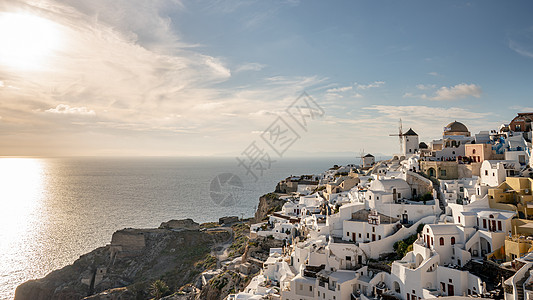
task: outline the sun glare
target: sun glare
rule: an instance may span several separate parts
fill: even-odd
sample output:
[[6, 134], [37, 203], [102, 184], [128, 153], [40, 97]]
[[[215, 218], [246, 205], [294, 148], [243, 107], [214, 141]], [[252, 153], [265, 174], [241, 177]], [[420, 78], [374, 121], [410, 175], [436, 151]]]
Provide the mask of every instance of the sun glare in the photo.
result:
[[61, 42], [61, 31], [59, 25], [46, 19], [29, 14], [15, 13], [0, 13], [0, 65], [21, 69], [39, 69], [43, 68], [52, 52], [60, 48]]

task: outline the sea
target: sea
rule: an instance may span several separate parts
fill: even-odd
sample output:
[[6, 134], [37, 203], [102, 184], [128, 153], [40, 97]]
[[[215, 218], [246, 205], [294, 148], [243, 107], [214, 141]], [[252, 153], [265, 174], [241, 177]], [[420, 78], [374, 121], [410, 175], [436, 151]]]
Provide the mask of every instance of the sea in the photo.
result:
[[104, 157], [62, 158], [0, 158], [0, 299], [13, 299], [16, 287], [27, 280], [41, 278], [52, 271], [73, 263], [81, 255], [110, 243], [113, 232], [125, 228], [153, 228], [170, 219], [191, 218], [197, 222], [217, 222], [221, 216], [253, 217], [260, 195], [274, 191], [277, 182], [292, 175], [321, 173], [336, 164], [343, 165], [359, 162], [355, 157], [301, 158], [282, 158], [263, 166], [242, 164], [233, 157], [218, 158], [210, 157], [172, 157], [112, 158]]

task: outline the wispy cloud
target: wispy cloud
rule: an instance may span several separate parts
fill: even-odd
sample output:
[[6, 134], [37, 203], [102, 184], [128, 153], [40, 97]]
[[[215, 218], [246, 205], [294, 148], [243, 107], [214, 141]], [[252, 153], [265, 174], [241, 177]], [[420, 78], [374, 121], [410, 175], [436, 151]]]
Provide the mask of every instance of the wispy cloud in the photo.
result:
[[355, 83], [355, 86], [360, 90], [365, 90], [371, 88], [377, 88], [382, 86], [386, 83], [383, 81], [375, 81], [369, 84], [363, 84]]
[[419, 106], [376, 105], [373, 105], [362, 109], [376, 112], [375, 122], [383, 122], [385, 126], [389, 126], [396, 127], [400, 115], [405, 127], [412, 127], [418, 133], [430, 138], [438, 138], [442, 133], [442, 127], [454, 120], [460, 121], [473, 130], [486, 128], [487, 124], [487, 120], [493, 114], [484, 112], [474, 111], [459, 107], [443, 107]]
[[436, 72], [429, 72], [428, 75], [435, 76], [440, 76], [440, 74]]
[[[243, 128], [262, 128], [271, 116], [249, 114], [258, 111], [276, 111], [288, 104], [302, 91], [328, 80], [317, 76], [281, 76], [260, 80], [258, 84], [243, 87], [232, 83], [233, 76], [226, 58], [205, 54], [198, 45], [185, 43], [167, 14], [185, 9], [178, 1], [119, 1], [60, 2], [49, 0], [37, 2], [28, 0], [0, 3], [3, 10], [17, 11], [27, 9], [40, 12], [43, 18], [48, 18], [58, 25], [68, 43], [49, 59], [50, 69], [42, 72], [20, 74], [13, 70], [0, 69], [0, 77], [3, 83], [0, 113], [3, 117], [2, 124], [14, 131], [25, 132], [28, 142], [34, 143], [36, 147], [24, 147], [46, 151], [38, 144], [44, 134], [56, 134], [60, 140], [76, 140], [89, 132], [110, 143], [108, 149], [120, 152], [120, 140], [131, 144], [128, 137], [151, 133], [138, 140], [140, 154], [152, 145], [148, 153], [166, 148], [167, 153], [198, 153], [195, 138], [186, 134], [194, 133], [200, 136], [223, 132], [209, 142], [231, 149], [237, 140], [231, 140], [242, 133]], [[258, 63], [236, 62], [239, 71], [256, 71], [266, 67]], [[18, 141], [12, 141], [12, 154], [33, 154], [16, 149]], [[93, 151], [105, 142], [94, 142], [93, 149], [85, 148], [79, 151]], [[146, 139], [155, 139], [156, 135], [165, 137], [153, 143], [146, 143]], [[0, 131], [0, 139], [9, 144], [8, 137]], [[52, 151], [72, 151], [67, 146]], [[182, 134], [180, 138], [168, 139], [173, 134]], [[182, 148], [178, 143], [191, 145]], [[91, 116], [81, 120], [78, 116]], [[220, 83], [228, 84], [221, 88]]]
[[431, 100], [441, 101], [442, 100], [454, 100], [464, 98], [469, 96], [478, 98], [482, 96], [482, 91], [481, 87], [475, 84], [470, 84], [462, 83], [454, 86], [448, 87], [443, 86], [437, 90], [433, 96], [428, 96], [425, 94], [421, 95], [421, 98]]
[[258, 63], [247, 63], [237, 67], [235, 71], [237, 72], [250, 71], [259, 71], [266, 67], [266, 65]]
[[527, 48], [524, 46], [513, 40], [509, 40], [509, 48], [519, 54], [525, 57], [532, 58], [533, 58], [533, 47], [530, 48], [532, 49]]
[[45, 111], [46, 113], [61, 114], [65, 114], [86, 115], [94, 115], [96, 114], [94, 110], [91, 110], [86, 107], [71, 107], [68, 105], [64, 104], [60, 104], [55, 107], [56, 108], [51, 108]]
[[327, 90], [328, 93], [337, 93], [350, 91], [354, 88], [351, 86], [347, 86], [343, 87], [333, 88]]
[[420, 90], [428, 90], [436, 88], [436, 85], [434, 84], [420, 84], [416, 85], [416, 88]]

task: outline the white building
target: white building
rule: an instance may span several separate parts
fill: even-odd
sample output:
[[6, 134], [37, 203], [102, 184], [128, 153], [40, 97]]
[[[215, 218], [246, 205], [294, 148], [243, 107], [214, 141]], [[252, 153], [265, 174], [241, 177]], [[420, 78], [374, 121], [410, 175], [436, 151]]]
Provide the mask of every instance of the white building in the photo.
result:
[[[452, 268], [442, 266], [440, 262], [442, 259], [437, 251], [433, 248], [427, 246], [422, 236], [413, 245], [413, 251], [407, 253], [402, 260], [393, 262], [390, 276], [391, 288], [400, 299], [411, 300], [415, 300], [431, 298], [442, 296], [481, 294], [483, 287], [482, 282], [480, 278], [467, 272]], [[450, 238], [455, 234], [450, 228]]]
[[401, 135], [402, 141], [402, 154], [406, 157], [415, 154], [419, 149], [419, 141], [418, 134], [415, 132], [410, 128], [409, 130]]
[[366, 169], [371, 168], [375, 163], [375, 157], [371, 154], [366, 154], [362, 159], [363, 168]]
[[522, 135], [514, 135], [516, 136], [511, 136], [506, 139], [505, 150], [505, 160], [517, 162], [521, 166], [526, 166], [529, 161], [531, 152], [527, 144]]
[[480, 185], [492, 187], [496, 187], [505, 181], [506, 177], [511, 177], [516, 175], [520, 169], [519, 164], [514, 161], [500, 160], [485, 160], [482, 164], [480, 170]]
[[401, 226], [399, 218], [392, 218], [376, 211], [361, 210], [352, 214], [351, 219], [343, 221], [343, 228], [344, 234], [342, 238], [343, 240], [361, 243], [371, 242], [379, 240], [395, 233]]

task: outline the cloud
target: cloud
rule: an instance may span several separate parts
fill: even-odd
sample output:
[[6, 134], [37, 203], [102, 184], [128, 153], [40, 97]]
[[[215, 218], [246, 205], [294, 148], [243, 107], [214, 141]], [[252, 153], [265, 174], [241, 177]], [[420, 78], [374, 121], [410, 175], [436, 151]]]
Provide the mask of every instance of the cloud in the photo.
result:
[[430, 84], [426, 85], [422, 84], [418, 84], [417, 86], [416, 84], [416, 88], [420, 90], [427, 90], [436, 88], [436, 85], [434, 84]]
[[0, 87], [4, 87], [4, 82], [0, 80]]
[[433, 96], [428, 96], [425, 94], [421, 95], [421, 99], [437, 100], [435, 101], [446, 100], [454, 100], [463, 98], [471, 96], [477, 98], [481, 97], [482, 91], [481, 87], [475, 84], [470, 84], [463, 83], [450, 87], [442, 87], [437, 90]]
[[251, 71], [261, 71], [262, 69], [266, 67], [266, 65], [258, 63], [248, 63], [241, 65], [235, 69], [236, 72]]
[[375, 116], [367, 120], [381, 125], [375, 128], [382, 130], [382, 135], [393, 128], [397, 128], [399, 119], [401, 117], [404, 129], [412, 128], [420, 135], [424, 138], [435, 139], [442, 135], [442, 128], [447, 124], [455, 120], [462, 122], [469, 128], [471, 132], [478, 132], [475, 130], [487, 130], [487, 124], [493, 117], [491, 113], [473, 111], [460, 107], [444, 107], [418, 106], [414, 105], [410, 106], [390, 105], [372, 105], [361, 109], [365, 110], [375, 112]]
[[436, 72], [429, 72], [428, 75], [436, 76], [440, 76], [440, 74]]
[[65, 114], [86, 115], [94, 115], [96, 114], [94, 110], [90, 110], [86, 107], [71, 107], [68, 105], [62, 104], [58, 104], [55, 108], [51, 108], [45, 111], [46, 113], [61, 114]]
[[371, 88], [377, 88], [382, 86], [386, 83], [383, 81], [375, 81], [371, 83], [366, 85], [355, 83], [355, 86], [360, 90], [365, 90]]
[[332, 88], [327, 90], [328, 93], [333, 93], [344, 92], [352, 90], [354, 88], [351, 86], [346, 86], [344, 87]]
[[527, 48], [515, 41], [511, 40], [509, 42], [509, 48], [519, 54], [525, 57], [532, 58], [533, 58], [533, 47], [530, 49]]

